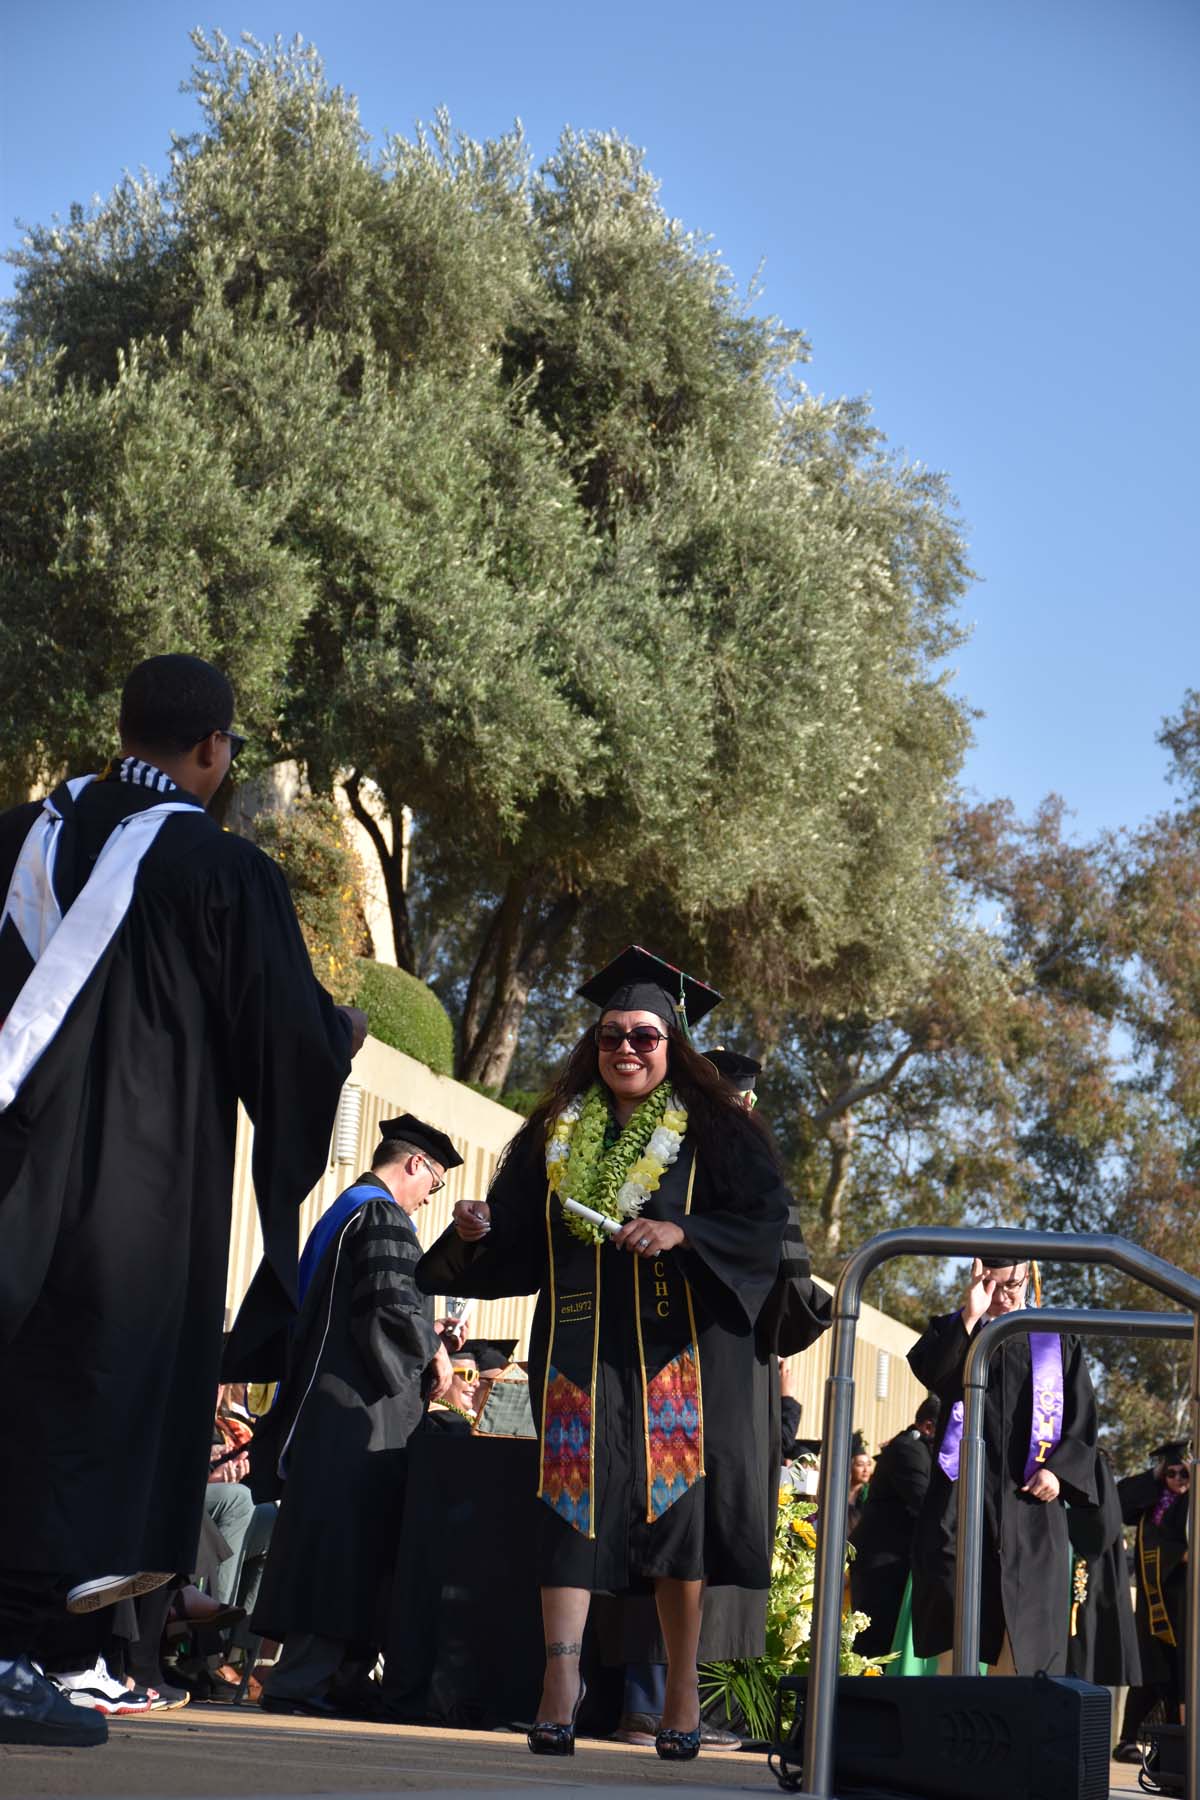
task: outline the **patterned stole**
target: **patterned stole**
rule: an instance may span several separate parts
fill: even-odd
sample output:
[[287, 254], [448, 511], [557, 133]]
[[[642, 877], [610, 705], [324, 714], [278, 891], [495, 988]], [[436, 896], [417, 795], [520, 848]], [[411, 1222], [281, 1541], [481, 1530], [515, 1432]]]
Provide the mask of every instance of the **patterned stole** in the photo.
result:
[[[692, 1294], [671, 1252], [651, 1262], [605, 1245], [584, 1244], [564, 1228], [559, 1201], [547, 1188], [546, 1224], [549, 1259], [551, 1322], [542, 1407], [540, 1497], [584, 1537], [595, 1538], [594, 1452], [597, 1372], [602, 1281], [632, 1283], [636, 1322], [646, 1470], [645, 1518], [649, 1523], [662, 1516], [704, 1473], [701, 1373]], [[686, 1175], [685, 1215], [690, 1209], [695, 1172], [695, 1151], [681, 1159], [663, 1180], [660, 1197]]]

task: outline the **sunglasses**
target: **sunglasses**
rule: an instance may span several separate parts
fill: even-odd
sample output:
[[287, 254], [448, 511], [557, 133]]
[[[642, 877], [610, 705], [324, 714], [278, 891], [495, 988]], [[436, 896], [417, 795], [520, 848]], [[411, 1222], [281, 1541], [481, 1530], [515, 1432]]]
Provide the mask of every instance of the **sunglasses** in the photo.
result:
[[473, 1366], [460, 1367], [454, 1366], [454, 1376], [467, 1386], [474, 1385], [479, 1379], [479, 1370]]
[[650, 1025], [639, 1025], [625, 1031], [615, 1025], [599, 1025], [594, 1028], [595, 1040], [599, 1048], [609, 1053], [617, 1052], [627, 1041], [636, 1054], [647, 1054], [655, 1050], [666, 1038], [666, 1033]]
[[1190, 1470], [1188, 1465], [1168, 1465], [1165, 1470], [1165, 1475], [1169, 1477], [1177, 1477], [1190, 1476]]
[[245, 736], [228, 729], [215, 728], [214, 732], [206, 732], [192, 744], [184, 747], [190, 749], [211, 735], [215, 735], [225, 738], [230, 746], [230, 763], [234, 761], [245, 746], [247, 740]]

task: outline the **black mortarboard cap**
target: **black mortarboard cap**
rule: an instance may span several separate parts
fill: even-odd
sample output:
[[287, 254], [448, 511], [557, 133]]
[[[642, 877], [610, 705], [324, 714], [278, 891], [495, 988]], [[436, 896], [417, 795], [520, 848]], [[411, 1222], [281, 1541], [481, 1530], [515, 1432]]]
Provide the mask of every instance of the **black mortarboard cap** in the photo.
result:
[[750, 1057], [723, 1047], [705, 1052], [706, 1057], [718, 1071], [738, 1092], [745, 1093], [753, 1092], [756, 1080], [762, 1069], [762, 1063]]
[[686, 1035], [722, 998], [717, 991], [639, 946], [631, 945], [579, 989], [578, 994], [598, 1007], [602, 1011], [651, 1011], [668, 1023], [677, 1023]]
[[461, 1165], [463, 1161], [447, 1135], [410, 1114], [405, 1114], [393, 1119], [381, 1120], [379, 1128], [383, 1140], [398, 1140], [412, 1144], [416, 1149], [424, 1152], [448, 1171]]
[[512, 1361], [518, 1340], [491, 1340], [473, 1339], [465, 1342], [462, 1348], [463, 1353], [473, 1355], [477, 1366], [481, 1372], [489, 1372], [506, 1368]]
[[1149, 1453], [1153, 1462], [1181, 1463], [1189, 1460], [1190, 1440], [1169, 1440], [1157, 1446]]
[[853, 1432], [852, 1436], [850, 1453], [852, 1458], [870, 1455], [866, 1442], [860, 1430], [856, 1428]]

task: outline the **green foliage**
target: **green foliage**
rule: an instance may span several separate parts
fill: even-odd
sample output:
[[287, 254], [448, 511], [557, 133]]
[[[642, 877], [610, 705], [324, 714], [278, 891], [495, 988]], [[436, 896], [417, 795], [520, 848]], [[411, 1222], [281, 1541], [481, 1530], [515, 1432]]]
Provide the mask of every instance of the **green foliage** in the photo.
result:
[[939, 666], [960, 635], [954, 607], [969, 575], [953, 506], [941, 480], [892, 456], [861, 403], [819, 401], [794, 381], [805, 342], [754, 310], [709, 242], [666, 215], [641, 153], [612, 133], [566, 133], [544, 167], [532, 171], [519, 131], [482, 145], [454, 135], [446, 119], [371, 154], [351, 99], [328, 83], [313, 49], [195, 36], [202, 130], [177, 144], [163, 182], [126, 182], [94, 213], [30, 233], [18, 261], [8, 382], [0, 407], [0, 767], [94, 761], [128, 664], [154, 649], [192, 648], [227, 665], [261, 759], [296, 757], [319, 792], [351, 768], [377, 784], [394, 823], [408, 806], [431, 912], [463, 912], [475, 979], [464, 998], [459, 1067], [470, 1078], [502, 1087], [531, 989], [575, 945], [610, 951], [642, 913], [656, 942], [752, 1000], [873, 1014], [928, 986], [949, 912], [935, 852], [968, 728]]
[[316, 974], [338, 1003], [352, 1002], [359, 982], [357, 959], [367, 937], [361, 902], [362, 871], [348, 842], [336, 805], [325, 797], [304, 797], [288, 813], [259, 812], [254, 821], [253, 833], [256, 843], [283, 868]]
[[[807, 1516], [812, 1503], [784, 1490], [779, 1497], [765, 1633], [765, 1653], [760, 1657], [700, 1665], [701, 1698], [707, 1704], [718, 1700], [730, 1718], [740, 1713], [752, 1737], [774, 1740], [776, 1694], [781, 1677], [806, 1674], [810, 1666], [812, 1613], [815, 1584], [817, 1535]], [[890, 1656], [868, 1658], [854, 1651], [854, 1638], [871, 1622], [867, 1614], [847, 1610], [842, 1616], [840, 1628], [839, 1669], [843, 1674], [880, 1676]], [[847, 1545], [846, 1566], [854, 1549]]]
[[450, 1075], [453, 1069], [453, 1030], [450, 1018], [432, 990], [417, 978], [397, 968], [360, 957], [357, 964], [354, 1003], [368, 1014], [370, 1034], [427, 1066], [439, 1075]]

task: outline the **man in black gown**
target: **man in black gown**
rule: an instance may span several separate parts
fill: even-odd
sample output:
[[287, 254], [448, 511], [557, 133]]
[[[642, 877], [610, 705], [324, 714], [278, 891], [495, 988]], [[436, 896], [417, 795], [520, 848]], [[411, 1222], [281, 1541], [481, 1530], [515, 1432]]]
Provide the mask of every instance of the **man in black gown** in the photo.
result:
[[850, 1537], [856, 1554], [849, 1567], [853, 1608], [867, 1614], [871, 1622], [855, 1640], [855, 1651], [866, 1656], [886, 1655], [890, 1651], [910, 1571], [914, 1528], [931, 1479], [932, 1445], [940, 1414], [940, 1400], [931, 1394], [918, 1407], [913, 1424], [893, 1438], [880, 1452], [858, 1522]]
[[[980, 1657], [999, 1673], [1066, 1674], [1070, 1556], [1065, 1505], [1096, 1505], [1096, 1404], [1079, 1340], [1039, 1330], [1035, 1308], [1029, 1314], [1029, 1333], [1009, 1337], [992, 1357], [985, 1406], [984, 1548], [980, 1630]], [[953, 1639], [958, 1461], [962, 1427], [964, 1365], [972, 1334], [989, 1320], [1024, 1306], [1032, 1265], [987, 1267], [975, 1258], [961, 1310], [935, 1319], [907, 1356], [915, 1375], [942, 1400], [930, 1483], [918, 1519], [913, 1548], [913, 1641], [917, 1656], [941, 1658], [947, 1671]]]
[[292, 1336], [287, 1373], [251, 1448], [251, 1472], [256, 1499], [283, 1496], [251, 1627], [284, 1643], [281, 1657], [265, 1683], [262, 1704], [265, 1710], [323, 1716], [355, 1703], [356, 1683], [370, 1671], [384, 1637], [404, 1499], [408, 1441], [424, 1415], [426, 1399], [449, 1390], [454, 1370], [435, 1328], [432, 1303], [416, 1289], [412, 1276], [422, 1252], [412, 1218], [462, 1160], [446, 1135], [409, 1114], [381, 1124], [382, 1139], [370, 1168], [325, 1213], [311, 1235], [300, 1264], [301, 1310]]
[[166, 655], [138, 665], [125, 685], [120, 722], [122, 753], [99, 777], [65, 781], [48, 800], [0, 816], [0, 1135], [0, 1385], [12, 1401], [0, 1440], [0, 1742], [99, 1741], [103, 1721], [68, 1706], [31, 1666], [82, 1667], [95, 1650], [91, 1612], [191, 1566], [198, 1537], [221, 1347], [238, 1099], [256, 1124], [253, 1171], [266, 1257], [257, 1283], [272, 1329], [284, 1323], [295, 1302], [297, 1208], [322, 1171], [341, 1087], [366, 1026], [363, 1015], [336, 1008], [314, 977], [282, 872], [248, 841], [224, 832], [206, 811], [237, 750], [230, 683], [200, 658]]

